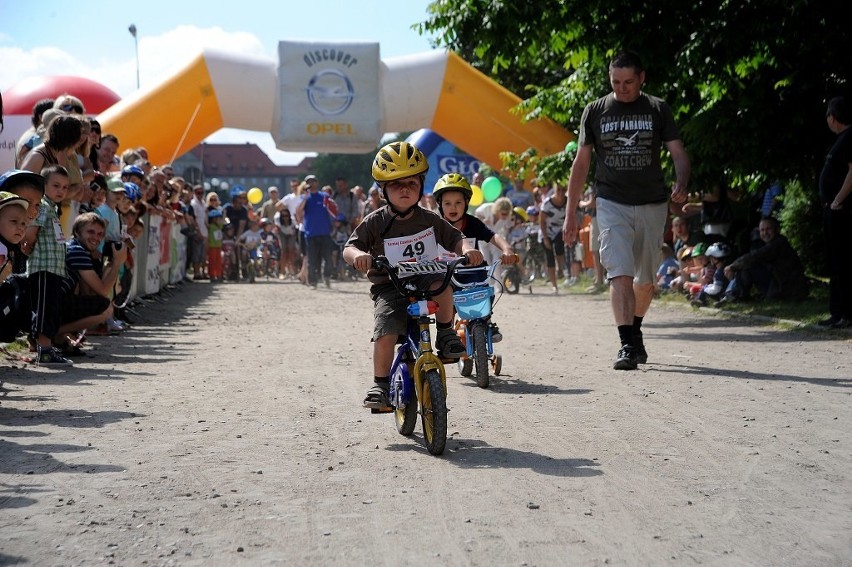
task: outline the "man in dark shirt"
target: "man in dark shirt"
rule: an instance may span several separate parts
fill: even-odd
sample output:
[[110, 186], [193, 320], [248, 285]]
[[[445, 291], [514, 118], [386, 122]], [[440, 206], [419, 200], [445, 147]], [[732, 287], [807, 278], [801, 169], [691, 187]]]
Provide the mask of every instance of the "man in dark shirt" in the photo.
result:
[[[640, 58], [635, 53], [621, 52], [612, 59], [609, 66], [611, 93], [587, 105], [582, 115], [577, 150], [568, 184], [568, 211], [575, 211], [585, 187], [593, 153], [596, 157], [595, 184], [597, 191], [596, 207], [600, 233], [600, 257], [611, 286], [611, 305], [621, 344], [613, 365], [617, 370], [634, 370], [648, 359], [642, 335], [641, 324], [653, 298], [669, 198], [680, 204], [686, 200], [690, 169], [689, 159], [674, 121], [672, 110], [666, 102], [641, 91], [646, 76]], [[664, 179], [661, 163], [661, 151], [663, 144], [670, 153], [676, 174], [675, 184], [669, 189]], [[566, 244], [572, 247], [578, 236], [576, 214], [566, 214], [562, 235]]]
[[830, 130], [837, 135], [837, 139], [827, 155], [819, 180], [819, 190], [823, 208], [823, 222], [825, 234], [827, 261], [830, 279], [829, 296], [829, 318], [818, 323], [823, 327], [842, 328], [852, 326], [852, 257], [849, 252], [852, 242], [852, 162], [852, 109], [848, 97], [835, 97], [829, 101], [826, 116], [827, 124]]
[[808, 296], [808, 284], [800, 258], [787, 239], [779, 233], [779, 222], [773, 217], [768, 217], [761, 220], [759, 226], [760, 239], [764, 242], [763, 246], [738, 258], [725, 268], [725, 275], [730, 281], [724, 297], [718, 304], [723, 304], [738, 300], [744, 300], [750, 298], [751, 288], [755, 287], [763, 299], [776, 300], [801, 301]]

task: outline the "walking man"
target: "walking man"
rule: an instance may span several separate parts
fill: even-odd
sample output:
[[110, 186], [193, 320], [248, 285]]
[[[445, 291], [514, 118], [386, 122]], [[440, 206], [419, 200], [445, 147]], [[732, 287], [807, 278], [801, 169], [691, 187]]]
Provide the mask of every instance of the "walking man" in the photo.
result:
[[[668, 207], [669, 191], [664, 180], [661, 165], [661, 147], [664, 143], [674, 163], [676, 180], [671, 191], [672, 200], [679, 203], [686, 201], [690, 164], [670, 108], [663, 100], [641, 91], [646, 76], [640, 58], [633, 52], [620, 52], [612, 59], [609, 66], [611, 93], [587, 105], [582, 115], [578, 141], [579, 145], [568, 182], [568, 210], [575, 210], [586, 185], [593, 151], [596, 156], [595, 184], [597, 188], [596, 206], [600, 233], [600, 257], [611, 286], [611, 305], [621, 344], [614, 362], [614, 369], [633, 370], [648, 359], [640, 326], [653, 298], [655, 273], [658, 266]], [[563, 238], [568, 246], [573, 245], [577, 237], [576, 215], [569, 214], [565, 217]]]

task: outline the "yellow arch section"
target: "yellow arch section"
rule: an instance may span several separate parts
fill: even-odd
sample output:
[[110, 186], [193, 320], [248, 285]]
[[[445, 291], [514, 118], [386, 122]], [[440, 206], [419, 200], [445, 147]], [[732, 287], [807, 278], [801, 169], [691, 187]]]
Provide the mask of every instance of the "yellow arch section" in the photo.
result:
[[520, 98], [475, 69], [453, 52], [447, 55], [446, 69], [437, 106], [432, 123], [431, 129], [480, 160], [494, 167], [500, 167], [499, 153], [505, 151], [519, 153], [529, 148], [534, 148], [542, 155], [550, 155], [564, 150], [565, 146], [575, 136], [551, 120], [535, 120], [524, 123], [510, 110], [520, 102]]
[[[477, 159], [494, 167], [500, 167], [499, 153], [505, 151], [520, 152], [534, 147], [541, 156], [561, 152], [574, 135], [555, 123], [545, 118], [524, 123], [511, 110], [521, 99], [475, 69], [452, 52], [434, 51], [382, 61], [380, 76], [382, 131], [389, 132], [430, 128]], [[104, 132], [114, 133], [122, 141], [132, 140], [135, 146], [145, 146], [153, 163], [167, 163], [194, 147], [222, 127], [273, 132], [277, 98], [277, 71], [275, 61], [206, 50], [186, 65], [154, 86], [124, 99], [98, 116]]]

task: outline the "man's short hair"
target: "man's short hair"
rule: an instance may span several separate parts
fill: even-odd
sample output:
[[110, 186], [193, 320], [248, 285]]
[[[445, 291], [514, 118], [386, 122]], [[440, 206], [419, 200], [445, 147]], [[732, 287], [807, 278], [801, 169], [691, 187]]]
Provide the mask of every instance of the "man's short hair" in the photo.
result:
[[638, 54], [631, 51], [620, 51], [612, 59], [609, 66], [610, 70], [614, 68], [634, 68], [637, 74], [644, 71], [641, 60]]
[[776, 231], [780, 230], [780, 224], [779, 220], [775, 217], [771, 216], [765, 216], [760, 219], [760, 222], [767, 222], [771, 224], [772, 224]]
[[87, 213], [83, 213], [77, 216], [72, 227], [72, 232], [75, 237], [78, 237], [84, 226], [90, 223], [94, 223], [99, 225], [106, 230], [106, 221], [99, 215], [93, 212], [89, 212]]
[[833, 116], [840, 124], [848, 125], [852, 124], [852, 110], [848, 101], [845, 96], [839, 96], [828, 100], [826, 116]]

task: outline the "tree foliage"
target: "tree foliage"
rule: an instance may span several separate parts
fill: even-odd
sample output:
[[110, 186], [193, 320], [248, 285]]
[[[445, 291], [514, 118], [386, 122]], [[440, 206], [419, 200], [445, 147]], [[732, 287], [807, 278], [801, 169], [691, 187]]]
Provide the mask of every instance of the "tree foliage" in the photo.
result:
[[[852, 30], [840, 13], [840, 5], [829, 0], [733, 0], [684, 2], [671, 0], [629, 2], [589, 2], [577, 0], [522, 2], [499, 0], [437, 0], [429, 5], [427, 20], [418, 27], [435, 37], [435, 46], [453, 50], [477, 68], [524, 99], [516, 110], [526, 118], [548, 117], [576, 132], [584, 105], [610, 91], [607, 73], [608, 59], [621, 48], [639, 52], [646, 67], [646, 91], [666, 100], [672, 107], [693, 165], [693, 188], [699, 190], [719, 181], [752, 192], [764, 188], [770, 178], [799, 182], [805, 193], [815, 197], [817, 175], [834, 137], [825, 126], [825, 101], [838, 94], [848, 94], [852, 72]], [[549, 173], [567, 177], [570, 160], [537, 156], [533, 163], [549, 168]], [[507, 156], [517, 164], [525, 163], [521, 156]]]

